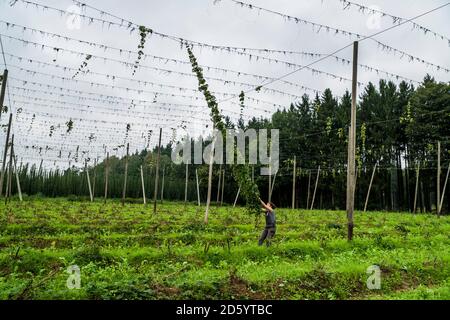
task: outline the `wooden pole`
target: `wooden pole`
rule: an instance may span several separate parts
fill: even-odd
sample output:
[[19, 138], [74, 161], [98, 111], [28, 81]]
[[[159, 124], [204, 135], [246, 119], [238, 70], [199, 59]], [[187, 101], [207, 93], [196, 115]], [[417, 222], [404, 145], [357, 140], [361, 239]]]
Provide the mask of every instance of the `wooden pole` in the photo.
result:
[[9, 144], [9, 140], [11, 128], [12, 120], [12, 113], [10, 113], [7, 132], [5, 143], [3, 158], [1, 175], [0, 176], [0, 196], [2, 196], [3, 187], [4, 181], [5, 168], [7, 155]]
[[198, 206], [202, 205], [201, 204], [200, 198], [199, 187], [199, 182], [197, 169], [195, 169], [196, 179], [197, 194], [198, 202]]
[[235, 207], [240, 193], [240, 188], [239, 186], [237, 193], [233, 206], [234, 207]]
[[366, 212], [368, 202], [372, 185], [373, 181], [377, 166], [377, 162], [374, 166], [370, 181], [368, 190], [365, 202], [364, 208], [364, 212]]
[[1, 115], [3, 112], [4, 101], [6, 88], [7, 81], [8, 75], [8, 70], [6, 69], [5, 68], [2, 79], [2, 84], [0, 94], [0, 118], [1, 120]]
[[275, 173], [274, 178], [272, 182], [272, 183], [270, 191], [270, 199], [272, 196], [274, 187], [277, 175], [277, 173]]
[[311, 168], [309, 171], [308, 179], [308, 183], [307, 198], [307, 204], [306, 208], [309, 208], [310, 191], [311, 175]]
[[[19, 198], [22, 203], [23, 199], [21, 189], [20, 181], [17, 169], [17, 158], [15, 154], [14, 155], [13, 157], [14, 161], [14, 169], [16, 177], [16, 182], [18, 190]], [[14, 153], [14, 149], [12, 149], [13, 151]]]
[[85, 160], [85, 170], [87, 178], [88, 186], [90, 197], [90, 201], [93, 202], [93, 196], [91, 186], [90, 180], [89, 173], [87, 165], [87, 160]]
[[107, 196], [108, 192], [108, 183], [109, 167], [109, 151], [107, 154], [105, 166], [105, 178], [104, 199], [104, 203], [106, 203]]
[[312, 199], [311, 204], [310, 210], [313, 210], [314, 202], [316, 194], [319, 178], [320, 172], [320, 166], [319, 164], [318, 169], [315, 185], [315, 186]]
[[185, 182], [185, 196], [184, 198], [185, 208], [187, 204], [187, 200], [188, 184], [188, 163], [186, 163]]
[[353, 44], [353, 61], [352, 84], [352, 93], [351, 116], [351, 121], [349, 131], [348, 154], [347, 177], [347, 186], [346, 207], [348, 226], [348, 232], [347, 237], [350, 242], [353, 238], [353, 230], [354, 224], [353, 220], [354, 208], [354, 198], [356, 178], [355, 162], [356, 154], [355, 156], [356, 134], [356, 111], [357, 89], [357, 78], [358, 56], [358, 43], [356, 40]]
[[93, 184], [92, 189], [93, 199], [95, 199], [95, 194], [96, 178], [96, 171], [97, 163], [97, 159], [94, 160], [93, 178]]
[[38, 175], [41, 176], [42, 173], [43, 159], [41, 159], [38, 171]]
[[5, 201], [6, 203], [6, 200], [10, 201], [10, 199], [12, 191], [11, 189], [12, 185], [11, 181], [12, 173], [13, 155], [14, 136], [14, 133], [11, 138], [10, 157], [9, 161], [9, 165], [7, 181], [7, 189]]
[[9, 179], [8, 181], [9, 175], [9, 163], [8, 161], [8, 165], [6, 173], [6, 182], [5, 199], [5, 205], [6, 205], [8, 201], [9, 189]]
[[436, 205], [437, 211], [437, 215], [440, 216], [440, 210], [441, 212], [440, 203], [440, 173], [441, 169], [440, 162], [440, 141], [438, 141], [437, 144], [437, 156], [438, 160], [437, 165], [437, 200]]
[[427, 210], [425, 202], [424, 189], [423, 185], [423, 181], [420, 181], [420, 185], [421, 201], [421, 212], [425, 213]]
[[225, 169], [223, 170], [222, 179], [222, 183], [221, 198], [220, 204], [222, 207], [223, 203], [224, 190], [225, 180]]
[[144, 177], [142, 164], [140, 167], [141, 181], [142, 186], [143, 200], [145, 206], [146, 204], [146, 198], [144, 182]]
[[446, 188], [450, 172], [450, 166], [449, 164], [448, 168], [445, 181], [444, 184], [442, 193], [440, 203], [440, 210], [442, 210], [442, 207], [445, 194], [446, 190]]
[[217, 193], [217, 197], [216, 204], [218, 205], [220, 198], [221, 183], [222, 177], [222, 165], [220, 165], [219, 173], [218, 184]]
[[413, 212], [414, 213], [416, 213], [416, 208], [418, 192], [419, 182], [420, 164], [420, 162], [417, 162], [416, 175], [415, 193], [414, 197]]
[[157, 202], [158, 186], [159, 174], [160, 158], [161, 146], [162, 128], [160, 128], [159, 139], [158, 150], [157, 163], [155, 175], [155, 181], [154, 196], [154, 200], [153, 213], [156, 214]]
[[165, 166], [163, 166], [162, 182], [161, 189], [161, 203], [163, 203], [164, 186], [165, 184]]
[[213, 162], [214, 160], [213, 156], [214, 154], [215, 138], [213, 138], [212, 144], [211, 146], [210, 159], [208, 177], [208, 184], [207, 199], [205, 211], [204, 223], [207, 224], [208, 222], [208, 218], [209, 210], [211, 199], [212, 179]]
[[129, 143], [127, 143], [126, 155], [125, 162], [124, 182], [123, 186], [122, 199], [122, 206], [124, 205], [125, 201], [127, 185], [127, 180], [128, 166], [129, 148]]
[[292, 209], [295, 209], [295, 197], [296, 189], [295, 191], [296, 185], [296, 156], [294, 156], [293, 169], [292, 187]]

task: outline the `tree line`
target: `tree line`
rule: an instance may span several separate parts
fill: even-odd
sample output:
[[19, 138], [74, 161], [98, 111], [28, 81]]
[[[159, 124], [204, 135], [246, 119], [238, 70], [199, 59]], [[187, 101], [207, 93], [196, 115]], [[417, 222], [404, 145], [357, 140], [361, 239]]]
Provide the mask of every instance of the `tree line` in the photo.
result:
[[[418, 88], [403, 81], [397, 85], [391, 81], [381, 80], [377, 85], [370, 83], [360, 91], [357, 109], [357, 144], [356, 148], [357, 180], [355, 203], [357, 209], [363, 209], [372, 174], [376, 165], [368, 206], [368, 210], [394, 210], [413, 211], [415, 197], [417, 210], [429, 212], [437, 209], [437, 145], [440, 141], [440, 191], [444, 186], [450, 158], [450, 84], [436, 81], [427, 74]], [[325, 209], [345, 209], [348, 125], [350, 117], [351, 94], [347, 91], [339, 98], [327, 88], [322, 94], [311, 97], [304, 95], [300, 101], [274, 113], [270, 118], [253, 118], [246, 124], [241, 119], [235, 125], [226, 117], [227, 128], [279, 129], [280, 168], [276, 176], [270, 177], [273, 184], [272, 200], [279, 206], [291, 207], [294, 155], [296, 159], [296, 181], [295, 206], [301, 208], [311, 207], [314, 189], [316, 193], [313, 207]], [[88, 197], [89, 193], [86, 172], [73, 167], [62, 170], [44, 170], [33, 165], [24, 164], [17, 167], [23, 193], [30, 195]], [[127, 198], [142, 199], [142, 189], [140, 168], [142, 164], [147, 199], [153, 198], [157, 151], [157, 146], [152, 150], [137, 150], [128, 157]], [[161, 147], [160, 182], [158, 188], [159, 198], [170, 200], [184, 200], [186, 166], [174, 164], [171, 160], [172, 144]], [[231, 204], [235, 201], [238, 186], [225, 167], [215, 164], [213, 173], [213, 200]], [[125, 158], [109, 157], [108, 198], [121, 198], [125, 169]], [[198, 175], [201, 202], [205, 202], [208, 174], [208, 164], [196, 165], [188, 166], [188, 201], [197, 201], [196, 170]], [[105, 164], [105, 160], [87, 168], [95, 198], [104, 198]], [[263, 198], [267, 198], [269, 193], [268, 177], [259, 175], [260, 165], [254, 165], [254, 177]], [[449, 185], [446, 190], [442, 211], [448, 212], [450, 205]], [[317, 189], [315, 183], [319, 173]], [[17, 192], [14, 184], [12, 192]]]

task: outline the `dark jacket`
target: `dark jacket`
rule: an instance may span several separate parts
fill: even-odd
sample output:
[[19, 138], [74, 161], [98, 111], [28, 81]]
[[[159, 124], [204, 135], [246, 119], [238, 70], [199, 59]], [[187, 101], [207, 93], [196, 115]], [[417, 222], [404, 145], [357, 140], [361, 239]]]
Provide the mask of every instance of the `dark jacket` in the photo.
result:
[[272, 211], [266, 211], [265, 217], [266, 223], [266, 228], [272, 228], [276, 227], [276, 219], [275, 212], [274, 210]]

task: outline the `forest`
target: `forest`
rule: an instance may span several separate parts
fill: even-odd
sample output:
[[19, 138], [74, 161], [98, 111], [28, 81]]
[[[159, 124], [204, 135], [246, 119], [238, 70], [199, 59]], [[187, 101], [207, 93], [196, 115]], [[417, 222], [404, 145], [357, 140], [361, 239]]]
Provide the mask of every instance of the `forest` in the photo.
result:
[[[436, 212], [437, 162], [437, 146], [439, 141], [441, 150], [441, 163], [440, 186], [445, 185], [450, 158], [450, 84], [437, 82], [427, 74], [418, 88], [402, 81], [397, 87], [393, 82], [382, 80], [376, 85], [371, 83], [362, 89], [357, 110], [357, 145], [356, 149], [357, 183], [355, 202], [357, 208], [363, 209], [372, 172], [376, 164], [372, 188], [367, 210], [413, 211], [416, 183], [417, 187], [416, 212]], [[326, 89], [321, 96], [310, 97], [304, 94], [301, 102], [289, 106], [274, 113], [271, 118], [254, 118], [246, 124], [242, 122], [235, 124], [225, 117], [227, 127], [245, 129], [280, 128], [280, 169], [275, 178], [272, 200], [280, 206], [291, 207], [291, 193], [284, 191], [292, 188], [293, 162], [296, 157], [296, 208], [310, 208], [315, 180], [319, 173], [315, 209], [345, 209], [346, 150], [351, 96], [348, 91], [341, 97], [334, 96], [330, 89]], [[28, 195], [40, 194], [51, 197], [67, 196], [89, 199], [89, 192], [85, 171], [70, 167], [65, 170], [46, 170], [35, 165], [31, 166], [21, 163], [18, 170], [23, 192]], [[127, 198], [142, 199], [140, 168], [142, 166], [147, 197], [151, 199], [153, 194], [157, 150], [156, 146], [153, 150], [136, 150], [130, 154], [128, 161]], [[164, 187], [158, 186], [160, 196], [167, 200], [184, 200], [186, 168], [171, 161], [172, 144], [161, 147], [161, 182], [164, 173]], [[238, 187], [233, 178], [219, 165], [214, 165], [213, 176], [213, 199], [230, 204], [234, 203]], [[108, 198], [122, 198], [125, 167], [125, 158], [110, 157], [109, 162], [109, 183]], [[197, 202], [195, 170], [198, 174], [200, 194], [206, 194], [208, 164], [188, 166], [188, 201]], [[88, 166], [95, 197], [104, 198], [105, 160], [95, 165]], [[268, 195], [268, 177], [255, 175], [256, 182], [263, 195]], [[448, 212], [450, 207], [449, 189], [447, 187], [441, 212]], [[219, 187], [224, 179], [224, 188]], [[204, 144], [211, 142], [205, 138]]]

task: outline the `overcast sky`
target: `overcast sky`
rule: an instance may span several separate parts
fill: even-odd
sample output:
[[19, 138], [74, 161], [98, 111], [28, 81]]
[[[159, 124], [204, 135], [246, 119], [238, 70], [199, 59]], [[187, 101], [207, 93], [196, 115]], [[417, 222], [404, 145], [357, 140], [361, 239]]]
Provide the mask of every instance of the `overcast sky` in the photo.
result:
[[[149, 129], [153, 130], [150, 145], [156, 144], [159, 127], [163, 127], [163, 144], [173, 138], [173, 128], [177, 128], [176, 135], [181, 136], [184, 131], [178, 127], [183, 124], [191, 135], [206, 134], [210, 128], [209, 112], [200, 93], [192, 91], [198, 87], [189, 64], [158, 61], [148, 57], [143, 60], [136, 74], [132, 76], [132, 66], [94, 58], [90, 59], [86, 68], [91, 72], [120, 77], [128, 79], [114, 79], [101, 75], [79, 73], [75, 78], [79, 82], [26, 72], [20, 68], [71, 79], [74, 73], [62, 67], [79, 68], [87, 54], [133, 63], [137, 56], [97, 48], [14, 28], [7, 28], [5, 23], [0, 23], [0, 33], [53, 47], [57, 47], [83, 53], [79, 55], [28, 45], [2, 36], [9, 73], [9, 92], [5, 104], [11, 99], [14, 114], [13, 129], [18, 157], [24, 161], [37, 162], [44, 158], [47, 167], [58, 166], [65, 169], [79, 146], [79, 161], [83, 151], [88, 151], [91, 157], [103, 158], [105, 149], [112, 154], [123, 155], [125, 148], [116, 148], [129, 141], [131, 151], [146, 148]], [[162, 33], [190, 40], [216, 45], [274, 49], [327, 54], [351, 43], [355, 38], [314, 30], [311, 26], [284, 20], [282, 17], [241, 7], [228, 0], [222, 0], [213, 5], [213, 0], [152, 0], [148, 1], [86, 0], [87, 4]], [[10, 8], [10, 0], [0, 0], [0, 20], [44, 31], [126, 50], [137, 51], [140, 38], [137, 32], [131, 33], [125, 28], [109, 27], [83, 20], [79, 26], [66, 15], [25, 5], [20, 1]], [[392, 19], [385, 17], [378, 20], [353, 8], [344, 11], [340, 0], [245, 0], [251, 4], [340, 29], [368, 35], [392, 26]], [[351, 82], [303, 70], [284, 78], [295, 85], [277, 82], [266, 86], [289, 94], [283, 95], [270, 91], [251, 92], [247, 96], [244, 118], [268, 116], [280, 106], [287, 106], [305, 93], [314, 96], [314, 90], [302, 90], [301, 85], [320, 91], [330, 87], [337, 96], [351, 89]], [[450, 68], [449, 58], [450, 48], [448, 42], [412, 29], [408, 23], [374, 38], [390, 46], [445, 68]], [[428, 72], [440, 81], [448, 82], [450, 74], [381, 50], [374, 41], [367, 40], [359, 44], [359, 63], [418, 81]], [[276, 78], [297, 69], [283, 64], [251, 59], [247, 56], [194, 47], [194, 54], [202, 65]], [[442, 1], [401, 0], [397, 1], [354, 0], [366, 6], [375, 6], [380, 10], [396, 16], [410, 18], [446, 3]], [[152, 35], [147, 38], [144, 50], [146, 54], [188, 62], [187, 52], [177, 42]], [[419, 24], [450, 38], [450, 5], [415, 21]], [[351, 66], [330, 58], [315, 64], [310, 67], [351, 80]], [[241, 90], [248, 90], [250, 86], [229, 84], [211, 80], [207, 82], [219, 101], [227, 97], [223, 93], [238, 95]], [[204, 69], [205, 76], [240, 82], [256, 86], [264, 80], [253, 77]], [[259, 55], [303, 65], [316, 61], [318, 56], [287, 55], [261, 52]], [[239, 115], [239, 98], [220, 103], [223, 113], [236, 121]], [[364, 84], [388, 77], [359, 68], [358, 80]], [[73, 10], [73, 1], [37, 0], [34, 2], [66, 10]], [[350, 47], [336, 55], [349, 60], [353, 59]], [[83, 15], [102, 18], [96, 11], [85, 9]], [[73, 119], [73, 131], [66, 135], [66, 121]], [[154, 95], [154, 91], [169, 94], [185, 95], [189, 97]], [[158, 71], [154, 68], [187, 73], [182, 75]], [[120, 87], [115, 89], [102, 86], [91, 86], [89, 82]], [[33, 64], [13, 57], [8, 54], [33, 60]], [[59, 89], [82, 90], [82, 94]], [[2, 115], [2, 124], [6, 124], [7, 116]], [[180, 91], [172, 86], [192, 89]], [[128, 122], [131, 126], [126, 138], [126, 128]], [[103, 15], [104, 20], [119, 21]], [[49, 136], [52, 124], [55, 128], [53, 135]], [[42, 151], [25, 147], [42, 147]], [[37, 60], [51, 65], [37, 64]], [[164, 86], [152, 86], [149, 82]]]

